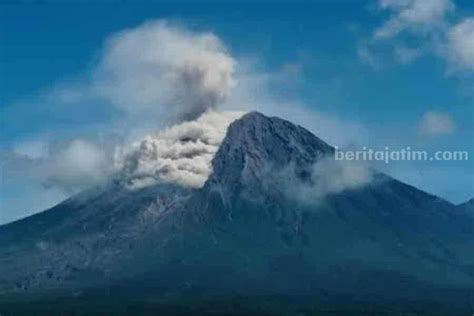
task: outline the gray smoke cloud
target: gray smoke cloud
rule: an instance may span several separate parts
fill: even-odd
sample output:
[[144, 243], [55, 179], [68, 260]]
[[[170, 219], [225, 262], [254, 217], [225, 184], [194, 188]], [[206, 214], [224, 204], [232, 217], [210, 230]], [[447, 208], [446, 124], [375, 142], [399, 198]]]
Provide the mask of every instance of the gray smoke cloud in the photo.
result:
[[129, 188], [133, 189], [164, 182], [170, 182], [189, 187], [198, 188], [202, 186], [212, 172], [211, 162], [223, 139], [230, 123], [242, 116], [245, 112], [222, 112], [208, 111], [195, 120], [185, 122], [175, 125], [160, 132], [146, 136], [143, 140], [134, 144], [129, 148], [123, 148], [116, 155], [117, 168], [121, 170], [121, 174]]
[[105, 146], [98, 141], [88, 141], [77, 139], [55, 144], [55, 150], [48, 150], [49, 144], [41, 142], [26, 144], [17, 148], [18, 155], [27, 157], [29, 173], [44, 186], [58, 188], [64, 192], [74, 193], [86, 187], [104, 182], [112, 175], [124, 179], [131, 189], [163, 182], [172, 182], [191, 187], [200, 187], [212, 171], [211, 161], [226, 132], [227, 126], [243, 113], [233, 112], [220, 113], [213, 111], [225, 101], [235, 83], [233, 76], [236, 62], [229, 54], [220, 39], [212, 33], [192, 31], [159, 19], [116, 33], [107, 39], [103, 51], [88, 83], [81, 86], [66, 86], [57, 88], [49, 94], [47, 100], [55, 100], [63, 104], [80, 104], [90, 101], [104, 100], [123, 111], [136, 122], [144, 118], [155, 120], [158, 130], [163, 122], [178, 124], [159, 132], [143, 136], [131, 144], [126, 139], [120, 144], [109, 143]]
[[127, 29], [112, 36], [107, 42], [100, 62], [95, 72], [93, 83], [94, 93], [106, 99], [123, 110], [133, 113], [153, 113], [172, 118], [176, 121], [191, 120], [196, 118], [207, 110], [215, 108], [225, 100], [234, 84], [233, 74], [236, 62], [229, 54], [220, 39], [212, 33], [195, 32], [173, 25], [166, 21], [159, 20], [147, 23], [132, 29]]

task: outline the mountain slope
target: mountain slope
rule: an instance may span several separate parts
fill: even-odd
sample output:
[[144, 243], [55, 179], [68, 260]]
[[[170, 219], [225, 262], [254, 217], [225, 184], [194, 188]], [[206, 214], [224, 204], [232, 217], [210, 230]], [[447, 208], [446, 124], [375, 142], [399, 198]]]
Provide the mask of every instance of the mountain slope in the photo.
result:
[[[206, 203], [214, 202], [206, 211], [212, 214], [220, 214], [224, 220], [246, 221], [257, 216], [256, 227], [262, 227], [261, 217], [270, 220], [270, 229], [278, 232], [285, 245], [309, 245], [325, 255], [314, 259], [320, 266], [322, 261], [336, 262], [357, 260], [361, 263], [380, 268], [390, 267], [426, 280], [442, 282], [455, 281], [472, 283], [472, 257], [464, 254], [472, 242], [474, 235], [474, 226], [472, 221], [454, 211], [452, 204], [382, 174], [376, 172], [372, 181], [362, 186], [327, 195], [322, 199], [293, 198], [299, 193], [294, 190], [287, 192], [288, 184], [301, 190], [318, 180], [312, 178], [313, 166], [334, 153], [332, 148], [303, 129], [283, 120], [252, 114], [230, 125], [228, 134], [214, 160], [214, 173], [203, 188]], [[280, 171], [285, 169], [288, 165], [293, 166], [283, 174], [286, 181], [281, 181]], [[440, 273], [439, 269], [444, 270], [453, 268], [452, 274]]]
[[468, 201], [457, 206], [460, 209], [469, 212], [474, 213], [474, 198]]
[[306, 299], [298, 304], [328, 305], [339, 307], [354, 304], [376, 304], [423, 309], [426, 302], [436, 302], [445, 307], [456, 302], [460, 311], [469, 311], [474, 287], [474, 221], [448, 202], [372, 170], [370, 179], [356, 185], [339, 179], [350, 167], [328, 164], [335, 150], [303, 128], [278, 118], [272, 118], [253, 112], [232, 123], [213, 161], [213, 172], [203, 188], [197, 190], [162, 184], [136, 190], [127, 189], [118, 183], [84, 192], [43, 213], [0, 227], [0, 295], [5, 303], [27, 298], [40, 301], [59, 296], [86, 300], [109, 299], [111, 291], [123, 293], [123, 301], [139, 299], [150, 303], [171, 304], [189, 299], [197, 303], [217, 297], [242, 297], [251, 298], [277, 295], [288, 298], [297, 297]]

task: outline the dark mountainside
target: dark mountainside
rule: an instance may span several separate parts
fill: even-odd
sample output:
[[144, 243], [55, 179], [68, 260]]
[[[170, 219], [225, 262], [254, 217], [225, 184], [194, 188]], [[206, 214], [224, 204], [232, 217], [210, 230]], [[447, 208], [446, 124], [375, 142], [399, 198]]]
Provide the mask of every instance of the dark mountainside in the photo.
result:
[[287, 121], [253, 112], [232, 123], [213, 161], [214, 171], [202, 189], [197, 190], [162, 184], [136, 190], [127, 189], [120, 181], [86, 191], [44, 212], [0, 227], [0, 313], [79, 314], [103, 313], [116, 314], [199, 314], [410, 315], [471, 315], [474, 311], [474, 217], [465, 206], [457, 206], [375, 171], [371, 183], [318, 197], [300, 193], [319, 184], [313, 168], [333, 154], [333, 148], [304, 129]]
[[458, 209], [463, 210], [463, 211], [471, 213], [471, 215], [473, 215], [474, 217], [474, 198], [466, 202], [459, 205], [458, 204]]

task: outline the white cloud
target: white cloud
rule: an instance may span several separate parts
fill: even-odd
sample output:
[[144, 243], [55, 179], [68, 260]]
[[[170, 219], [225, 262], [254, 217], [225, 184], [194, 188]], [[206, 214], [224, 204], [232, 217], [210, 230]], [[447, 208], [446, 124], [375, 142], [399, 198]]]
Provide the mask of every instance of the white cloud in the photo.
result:
[[464, 69], [474, 71], [474, 18], [466, 18], [466, 19], [455, 25], [451, 28], [448, 34], [448, 48], [447, 56], [453, 66], [458, 69]]
[[294, 199], [299, 202], [312, 204], [321, 201], [329, 195], [336, 194], [349, 190], [357, 189], [366, 186], [374, 181], [374, 175], [372, 171], [368, 166], [361, 163], [342, 161], [338, 161], [331, 157], [326, 157], [314, 163], [310, 172], [310, 179], [300, 179], [297, 175], [294, 164], [284, 169], [275, 173], [276, 181], [267, 184], [273, 186], [276, 184], [281, 186], [280, 188], [290, 199]]
[[114, 35], [108, 39], [99, 65], [95, 71], [95, 76], [93, 82], [93, 92], [109, 101], [120, 108], [132, 113], [153, 113], [173, 118], [177, 120], [188, 119], [194, 119], [207, 110], [215, 107], [224, 101], [234, 84], [233, 75], [235, 64], [235, 60], [229, 55], [220, 39], [212, 33], [199, 33], [175, 26], [162, 20], [146, 23], [135, 28], [125, 30]]
[[374, 31], [374, 39], [386, 39], [391, 38], [404, 31], [408, 31], [412, 32], [425, 34], [444, 27], [447, 14], [453, 11], [455, 7], [453, 3], [449, 0], [379, 0], [379, 8], [390, 11], [390, 18]]
[[[3, 160], [2, 169], [6, 172], [13, 178], [26, 178], [30, 182], [36, 182], [45, 187], [55, 188], [65, 193], [74, 193], [93, 185], [102, 183], [106, 181], [108, 176], [113, 172], [111, 161], [111, 150], [105, 146], [101, 146], [92, 142], [80, 139], [74, 139], [68, 142], [49, 143], [45, 141], [24, 142], [9, 151], [4, 150], [1, 152]], [[12, 179], [2, 180], [9, 182]]]
[[92, 185], [102, 183], [111, 172], [110, 166], [106, 152], [96, 144], [81, 139], [77, 139], [58, 149], [42, 167], [40, 173], [42, 181], [45, 185], [57, 186], [68, 191], [74, 192], [88, 187]]
[[358, 45], [357, 54], [360, 60], [376, 69], [380, 69], [381, 59], [394, 59], [402, 64], [409, 64], [424, 55], [431, 54], [446, 61], [450, 73], [472, 72], [474, 68], [474, 17], [469, 17], [454, 23], [451, 20], [456, 20], [455, 5], [451, 0], [378, 0], [378, 8], [384, 12], [388, 11], [390, 15], [379, 27], [374, 30], [370, 39], [363, 45]]
[[323, 196], [328, 194], [341, 192], [345, 190], [358, 188], [366, 185], [372, 181], [373, 175], [368, 166], [358, 163], [354, 163], [337, 161], [332, 158], [328, 158], [319, 162], [314, 165], [312, 178], [313, 178], [315, 193]]
[[469, 17], [461, 19], [456, 15], [454, 3], [450, 0], [378, 0], [378, 8], [383, 12], [389, 12], [389, 17], [377, 28], [372, 33], [371, 38], [357, 48], [357, 54], [360, 60], [376, 69], [380, 69], [383, 60], [397, 61], [402, 64], [408, 64], [425, 55], [430, 54], [443, 59], [447, 62], [448, 75], [455, 73], [459, 75], [468, 74], [467, 78], [470, 83], [469, 77], [474, 71], [474, 17]]
[[398, 61], [402, 64], [408, 64], [420, 57], [423, 53], [423, 50], [419, 48], [412, 48], [404, 46], [396, 46], [395, 49], [395, 55]]
[[454, 132], [456, 128], [456, 125], [453, 119], [450, 115], [443, 113], [430, 111], [425, 113], [420, 121], [418, 129], [420, 134], [424, 136], [433, 136], [450, 134]]

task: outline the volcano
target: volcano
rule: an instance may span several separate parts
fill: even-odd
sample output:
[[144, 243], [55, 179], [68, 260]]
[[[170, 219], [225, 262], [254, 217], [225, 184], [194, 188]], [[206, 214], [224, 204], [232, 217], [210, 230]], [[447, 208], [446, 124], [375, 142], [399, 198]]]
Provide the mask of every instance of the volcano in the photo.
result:
[[213, 171], [202, 188], [192, 189], [169, 183], [161, 183], [137, 189], [129, 189], [119, 177], [102, 186], [87, 190], [46, 211], [0, 227], [0, 311], [2, 315], [25, 313], [49, 314], [90, 313], [129, 314], [233, 314], [402, 315], [407, 314], [472, 315], [474, 307], [474, 216], [467, 209], [422, 191], [375, 170], [363, 170], [371, 175], [356, 185], [340, 179], [342, 165], [331, 166], [327, 161], [334, 161], [334, 148], [301, 127], [281, 119], [251, 112], [231, 124], [212, 162]]

